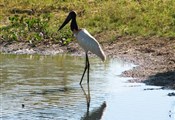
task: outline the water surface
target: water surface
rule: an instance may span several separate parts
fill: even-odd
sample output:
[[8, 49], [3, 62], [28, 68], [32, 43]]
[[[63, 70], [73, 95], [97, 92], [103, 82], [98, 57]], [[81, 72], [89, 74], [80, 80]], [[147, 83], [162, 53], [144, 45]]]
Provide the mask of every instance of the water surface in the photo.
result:
[[163, 90], [159, 89], [153, 90], [144, 90], [148, 88], [159, 88], [161, 87], [148, 86], [136, 83], [129, 83], [126, 81], [132, 78], [124, 78], [119, 76], [124, 70], [131, 69], [134, 65], [130, 63], [124, 62], [118, 59], [110, 59], [103, 63], [97, 58], [90, 58], [91, 67], [90, 72], [90, 92], [91, 100], [89, 109], [87, 109], [87, 100], [85, 95], [88, 94], [86, 75], [83, 81], [83, 87], [85, 94], [83, 91], [79, 84], [84, 67], [85, 62], [83, 57], [77, 57], [66, 55], [51, 56], [29, 55], [20, 55], [0, 54], [0, 75], [1, 81], [0, 85], [1, 89], [0, 94], [1, 99], [0, 100], [1, 109], [0, 118], [4, 120], [46, 120], [50, 119], [59, 120], [77, 120], [96, 119], [94, 118], [105, 120], [171, 120], [175, 119], [174, 115], [175, 109], [175, 98], [166, 95], [174, 90]]

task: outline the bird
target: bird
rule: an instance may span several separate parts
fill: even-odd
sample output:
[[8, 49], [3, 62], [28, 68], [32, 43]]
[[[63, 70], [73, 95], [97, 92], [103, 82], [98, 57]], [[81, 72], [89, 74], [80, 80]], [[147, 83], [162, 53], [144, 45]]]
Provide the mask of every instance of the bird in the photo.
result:
[[89, 61], [88, 54], [89, 51], [96, 55], [100, 58], [101, 58], [102, 61], [105, 61], [106, 60], [106, 56], [102, 48], [97, 40], [84, 28], [79, 28], [77, 24], [76, 17], [77, 15], [75, 11], [70, 11], [68, 15], [62, 24], [59, 28], [58, 31], [59, 31], [67, 24], [71, 21], [70, 28], [74, 35], [74, 36], [77, 40], [80, 46], [84, 49], [85, 53], [85, 66], [84, 71], [83, 73], [79, 84], [81, 85], [86, 71], [87, 69], [87, 82], [89, 85], [89, 73], [90, 65]]

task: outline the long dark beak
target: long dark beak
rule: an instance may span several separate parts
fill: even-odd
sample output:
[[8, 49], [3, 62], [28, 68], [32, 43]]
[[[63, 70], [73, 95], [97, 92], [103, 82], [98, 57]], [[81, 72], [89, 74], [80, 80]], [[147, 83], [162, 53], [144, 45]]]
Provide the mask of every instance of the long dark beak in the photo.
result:
[[72, 19], [71, 14], [69, 14], [63, 23], [58, 30], [58, 31], [62, 29], [67, 23], [70, 23], [68, 22]]

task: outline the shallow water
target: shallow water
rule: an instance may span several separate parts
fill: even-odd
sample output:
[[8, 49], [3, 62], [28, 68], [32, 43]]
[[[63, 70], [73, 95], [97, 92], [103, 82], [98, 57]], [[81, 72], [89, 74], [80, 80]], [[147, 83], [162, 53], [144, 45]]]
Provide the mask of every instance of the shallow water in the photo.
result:
[[[175, 119], [174, 112], [175, 114], [175, 98], [167, 96], [168, 93], [175, 92], [172, 90], [163, 90], [161, 89], [149, 90], [149, 88], [159, 88], [161, 87], [148, 86], [136, 83], [129, 83], [126, 81], [132, 78], [123, 78], [119, 76], [123, 70], [131, 69], [134, 65], [130, 63], [124, 62], [118, 59], [110, 59], [103, 63], [97, 58], [90, 58], [91, 67], [90, 72], [90, 94], [91, 100], [89, 109], [87, 109], [87, 100], [88, 88], [86, 82], [86, 75], [83, 81], [83, 90], [79, 84], [84, 67], [84, 57], [75, 57], [67, 55], [50, 56], [28, 55], [9, 55], [0, 54], [0, 75], [1, 81], [0, 85], [1, 89], [0, 93], [1, 97], [0, 101], [1, 107], [0, 118], [4, 120], [46, 120], [50, 119], [59, 120], [92, 120], [96, 119], [109, 120], [171, 120]], [[83, 91], [84, 88], [85, 94]]]

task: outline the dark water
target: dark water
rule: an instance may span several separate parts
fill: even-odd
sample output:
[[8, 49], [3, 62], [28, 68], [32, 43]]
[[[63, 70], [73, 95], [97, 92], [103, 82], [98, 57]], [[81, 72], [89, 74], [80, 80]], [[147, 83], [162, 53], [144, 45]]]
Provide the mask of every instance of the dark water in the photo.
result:
[[3, 120], [51, 120], [49, 119], [58, 120], [92, 120], [96, 119], [109, 120], [171, 120], [175, 119], [174, 115], [175, 109], [175, 97], [168, 97], [167, 94], [175, 91], [169, 90], [143, 90], [149, 88], [159, 88], [161, 87], [147, 86], [143, 84], [127, 83], [130, 78], [123, 78], [119, 76], [123, 70], [131, 69], [134, 65], [117, 59], [110, 59], [103, 63], [97, 58], [90, 58], [91, 67], [90, 72], [90, 94], [91, 100], [89, 109], [88, 110], [86, 95], [88, 95], [88, 89], [86, 81], [86, 75], [83, 81], [83, 90], [79, 84], [84, 67], [84, 57], [75, 57], [67, 55], [50, 56], [28, 55], [8, 55], [0, 54], [0, 79], [1, 77], [0, 86], [1, 90], [0, 93], [1, 97], [0, 102], [1, 107], [0, 118]]

